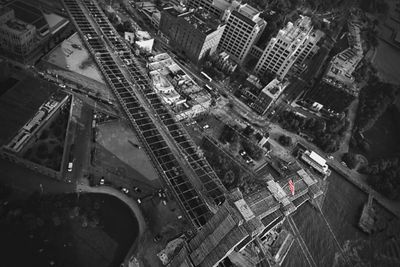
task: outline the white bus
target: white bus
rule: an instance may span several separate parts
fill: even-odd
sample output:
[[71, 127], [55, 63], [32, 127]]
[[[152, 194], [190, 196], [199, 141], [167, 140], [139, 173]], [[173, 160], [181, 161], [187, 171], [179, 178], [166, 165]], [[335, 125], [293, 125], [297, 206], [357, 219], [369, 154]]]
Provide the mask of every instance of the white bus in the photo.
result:
[[212, 80], [213, 79], [204, 72], [201, 72], [201, 74], [204, 78], [205, 77], [210, 83]]

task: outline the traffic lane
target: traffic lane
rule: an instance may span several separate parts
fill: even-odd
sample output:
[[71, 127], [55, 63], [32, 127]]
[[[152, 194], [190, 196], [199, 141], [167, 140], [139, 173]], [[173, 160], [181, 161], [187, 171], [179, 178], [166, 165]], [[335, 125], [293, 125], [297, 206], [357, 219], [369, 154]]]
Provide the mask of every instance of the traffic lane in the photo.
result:
[[79, 180], [83, 178], [83, 174], [88, 172], [88, 168], [90, 153], [91, 139], [92, 130], [93, 110], [87, 105], [83, 104], [80, 115], [80, 117], [76, 119], [78, 120], [77, 127], [75, 134], [75, 142], [73, 154], [74, 156], [74, 168], [72, 177], [74, 182], [78, 182]]
[[65, 181], [67, 181], [71, 179], [71, 174], [69, 170], [68, 172], [68, 166], [70, 162], [71, 158], [70, 156], [71, 152], [71, 145], [73, 144], [74, 140], [74, 135], [76, 128], [76, 124], [74, 118], [73, 120], [74, 115], [75, 103], [75, 97], [71, 96], [71, 103], [69, 120], [64, 146], [64, 150], [62, 159], [61, 170], [61, 178], [62, 176]]

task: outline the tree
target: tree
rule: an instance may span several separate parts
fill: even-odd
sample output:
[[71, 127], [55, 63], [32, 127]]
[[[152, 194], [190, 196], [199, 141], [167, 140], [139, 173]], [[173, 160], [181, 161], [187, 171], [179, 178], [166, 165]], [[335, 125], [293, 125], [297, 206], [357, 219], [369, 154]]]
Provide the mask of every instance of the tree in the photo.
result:
[[286, 146], [291, 146], [292, 144], [292, 139], [288, 136], [284, 135], [280, 135], [278, 140], [281, 145]]
[[250, 157], [255, 160], [259, 160], [261, 159], [263, 155], [263, 151], [260, 147], [249, 140], [243, 138], [241, 142], [241, 144], [243, 148], [249, 156]]
[[223, 129], [219, 138], [219, 140], [223, 143], [233, 143], [238, 141], [238, 136], [236, 132], [233, 128], [228, 125], [224, 125]]
[[355, 154], [351, 152], [347, 152], [349, 153], [345, 153], [342, 157], [342, 159], [347, 165], [350, 169], [354, 169], [359, 163], [359, 161], [356, 154]]

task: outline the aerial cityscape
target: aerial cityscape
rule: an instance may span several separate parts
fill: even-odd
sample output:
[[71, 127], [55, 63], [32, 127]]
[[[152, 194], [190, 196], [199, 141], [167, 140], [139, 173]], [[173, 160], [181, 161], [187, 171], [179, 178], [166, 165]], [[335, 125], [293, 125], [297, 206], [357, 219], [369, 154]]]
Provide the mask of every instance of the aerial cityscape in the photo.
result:
[[31, 0], [0, 0], [0, 236], [1, 266], [128, 267], [251, 267], [400, 266], [400, 0]]

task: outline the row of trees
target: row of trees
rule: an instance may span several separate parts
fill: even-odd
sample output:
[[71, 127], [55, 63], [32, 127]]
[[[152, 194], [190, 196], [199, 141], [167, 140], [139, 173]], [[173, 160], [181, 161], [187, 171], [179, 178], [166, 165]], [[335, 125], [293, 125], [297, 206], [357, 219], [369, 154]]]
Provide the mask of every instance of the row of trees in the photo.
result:
[[362, 10], [366, 12], [374, 13], [387, 14], [389, 10], [389, 5], [384, 1], [386, 0], [361, 0], [359, 5]]
[[283, 128], [293, 132], [299, 133], [301, 132], [306, 134], [310, 137], [310, 141], [312, 141], [324, 151], [327, 153], [332, 153], [338, 150], [343, 137], [345, 132], [349, 126], [349, 122], [344, 116], [340, 118], [333, 118], [326, 120], [319, 118], [306, 118], [299, 116], [292, 112], [286, 111], [279, 116], [278, 121], [282, 126]]
[[[225, 125], [220, 135], [219, 140], [223, 143], [229, 143], [233, 148], [237, 148], [239, 144], [243, 149], [252, 159], [256, 160], [260, 160], [262, 157], [264, 152], [256, 143], [255, 137], [253, 133], [255, 130], [251, 131], [252, 128], [250, 127], [245, 128], [242, 132], [242, 135], [238, 135], [237, 128], [234, 128], [228, 125]], [[232, 149], [235, 150], [237, 149]]]
[[344, 161], [350, 169], [352, 169], [356, 168], [359, 163], [359, 161], [356, 154], [351, 152], [347, 152], [349, 153], [345, 153], [342, 157], [342, 161]]
[[223, 153], [213, 144], [207, 139], [203, 139], [202, 145], [201, 146], [203, 150], [208, 161], [224, 185], [228, 190], [237, 187], [244, 193], [248, 193], [255, 190], [254, 189], [258, 186], [257, 182], [254, 178], [250, 177], [248, 173], [244, 172], [241, 167]]
[[368, 183], [385, 196], [393, 200], [400, 200], [400, 156], [396, 156], [391, 158], [381, 159], [371, 163], [367, 166], [361, 169], [360, 172], [368, 174]]

